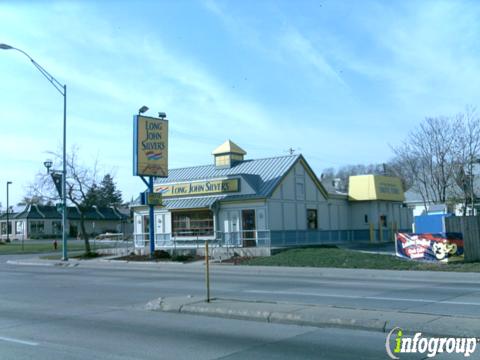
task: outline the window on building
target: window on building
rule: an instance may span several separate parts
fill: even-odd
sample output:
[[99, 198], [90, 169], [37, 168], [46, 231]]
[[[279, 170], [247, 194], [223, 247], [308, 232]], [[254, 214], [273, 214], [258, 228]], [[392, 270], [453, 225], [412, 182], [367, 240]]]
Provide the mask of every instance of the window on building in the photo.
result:
[[150, 232], [150, 217], [147, 215], [143, 215], [143, 233], [148, 235]]
[[30, 224], [30, 234], [33, 235], [40, 235], [44, 234], [44, 222], [42, 221], [31, 221]]
[[238, 161], [243, 161], [244, 158], [243, 155], [237, 154], [231, 154], [230, 156], [231, 160]]
[[387, 227], [387, 216], [385, 215], [381, 215], [380, 218], [380, 222], [381, 226], [386, 227]]
[[317, 212], [317, 210], [315, 209], [307, 209], [307, 225], [309, 230], [311, 230], [318, 229]]
[[24, 225], [23, 221], [17, 221], [15, 227], [16, 225], [16, 234], [21, 235], [19, 234], [23, 234], [23, 229]]
[[226, 166], [230, 165], [230, 156], [228, 155], [220, 155], [215, 157], [216, 166]]
[[305, 198], [305, 194], [304, 183], [302, 182], [296, 182], [296, 196], [297, 200], [304, 200]]
[[62, 232], [62, 225], [61, 221], [53, 221], [52, 224], [52, 228], [53, 234], [61, 234]]
[[214, 226], [213, 215], [212, 211], [208, 210], [203, 210], [201, 211], [197, 211], [175, 212], [172, 213], [172, 231], [175, 236], [182, 236], [186, 237], [195, 236], [212, 236], [214, 233]]
[[2, 222], [1, 225], [1, 234], [3, 235], [5, 234], [6, 236], [6, 229], [7, 227], [6, 222]]
[[368, 216], [366, 213], [364, 216], [364, 223], [367, 224], [368, 224]]

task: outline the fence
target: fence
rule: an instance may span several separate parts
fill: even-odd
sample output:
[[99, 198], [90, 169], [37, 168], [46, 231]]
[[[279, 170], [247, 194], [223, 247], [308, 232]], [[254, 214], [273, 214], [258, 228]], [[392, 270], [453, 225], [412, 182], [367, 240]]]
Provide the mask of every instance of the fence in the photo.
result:
[[457, 232], [463, 234], [464, 246], [464, 257], [465, 261], [469, 262], [476, 261], [480, 261], [480, 216], [467, 216], [465, 217], [451, 217], [445, 218], [445, 226], [446, 232]]
[[[235, 232], [216, 232], [210, 236], [185, 236], [185, 234], [155, 234], [155, 248], [195, 248], [202, 247], [206, 240], [211, 246], [232, 247], [279, 247], [319, 245], [331, 245], [354, 242], [386, 242], [394, 240], [394, 231], [390, 229], [373, 230], [367, 229], [360, 230], [295, 230], [289, 231], [251, 230]], [[149, 242], [149, 233], [134, 234], [135, 247], [140, 248], [147, 247]]]

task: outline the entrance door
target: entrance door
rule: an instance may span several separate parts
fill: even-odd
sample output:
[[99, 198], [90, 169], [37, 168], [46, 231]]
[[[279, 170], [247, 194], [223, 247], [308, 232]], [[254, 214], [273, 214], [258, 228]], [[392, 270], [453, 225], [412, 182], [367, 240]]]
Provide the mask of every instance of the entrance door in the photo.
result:
[[225, 224], [225, 239], [226, 243], [230, 245], [239, 246], [241, 237], [240, 236], [240, 212], [237, 210], [233, 211], [228, 211], [228, 218]]
[[256, 245], [256, 233], [255, 210], [251, 209], [247, 210], [242, 210], [242, 226], [243, 242], [243, 246], [247, 247]]

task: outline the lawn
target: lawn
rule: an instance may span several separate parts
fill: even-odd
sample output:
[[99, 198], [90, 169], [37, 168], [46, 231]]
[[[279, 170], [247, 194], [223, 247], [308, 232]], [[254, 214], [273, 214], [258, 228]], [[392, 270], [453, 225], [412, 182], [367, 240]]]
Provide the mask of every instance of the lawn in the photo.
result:
[[[37, 253], [53, 252], [57, 251], [58, 252], [62, 252], [62, 241], [57, 239], [58, 248], [54, 251], [53, 242], [51, 241], [40, 242], [36, 241], [30, 244], [28, 240], [24, 241], [23, 250], [22, 249], [22, 243], [17, 241], [9, 243], [0, 243], [0, 255], [5, 254]], [[68, 251], [75, 251], [84, 250], [84, 243], [79, 241], [69, 242], [67, 247]]]
[[268, 257], [262, 257], [254, 258], [242, 261], [241, 264], [246, 265], [282, 266], [297, 267], [321, 267], [344, 268], [379, 269], [398, 270], [419, 270], [442, 271], [480, 272], [480, 262], [472, 263], [453, 263], [449, 264], [435, 263], [429, 263], [403, 260], [391, 255], [372, 254], [351, 250], [335, 248], [320, 248], [305, 248], [285, 250], [275, 255]]

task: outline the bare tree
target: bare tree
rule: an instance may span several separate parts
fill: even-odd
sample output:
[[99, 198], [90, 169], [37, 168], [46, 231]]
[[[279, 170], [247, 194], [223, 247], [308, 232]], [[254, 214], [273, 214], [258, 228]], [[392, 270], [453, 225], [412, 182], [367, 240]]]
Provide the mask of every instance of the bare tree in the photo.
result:
[[336, 172], [334, 168], [327, 168], [322, 171], [322, 175], [321, 180], [325, 183], [327, 182], [332, 183], [335, 181], [338, 185], [338, 190], [348, 192], [348, 185], [350, 176], [371, 174], [376, 175], [392, 175], [388, 170], [385, 164], [370, 164], [366, 165], [362, 164], [358, 164], [354, 165], [347, 165], [340, 167]]
[[427, 202], [442, 203], [458, 202], [460, 198], [466, 210], [468, 201], [473, 201], [474, 197], [473, 186], [473, 167], [480, 154], [480, 121], [473, 108], [467, 107], [466, 112], [453, 117], [446, 117], [426, 118], [415, 130], [411, 131], [403, 143], [393, 149], [395, 157], [392, 161], [395, 165], [395, 171], [403, 174], [402, 178], [407, 179], [413, 190], [420, 194], [426, 207]]
[[[66, 196], [68, 201], [78, 209], [80, 217], [80, 236], [84, 241], [86, 254], [91, 254], [91, 249], [89, 241], [89, 234], [87, 233], [85, 223], [87, 210], [96, 204], [92, 203], [87, 195], [91, 189], [95, 187], [98, 182], [98, 168], [96, 159], [90, 167], [80, 164], [78, 157], [78, 147], [74, 146], [67, 156]], [[52, 179], [45, 173], [38, 173], [34, 183], [30, 185], [29, 194], [32, 197], [42, 198], [45, 202], [54, 200], [60, 198], [56, 191]], [[54, 168], [61, 168], [62, 155], [61, 152], [49, 152], [48, 154], [53, 157]]]
[[467, 107], [465, 113], [457, 115], [461, 124], [459, 142], [456, 156], [457, 158], [457, 187], [460, 191], [460, 196], [463, 200], [463, 214], [465, 216], [470, 203], [473, 215], [473, 212], [475, 199], [474, 178], [475, 180], [474, 167], [479, 161], [480, 155], [480, 120], [476, 112], [475, 108]]

